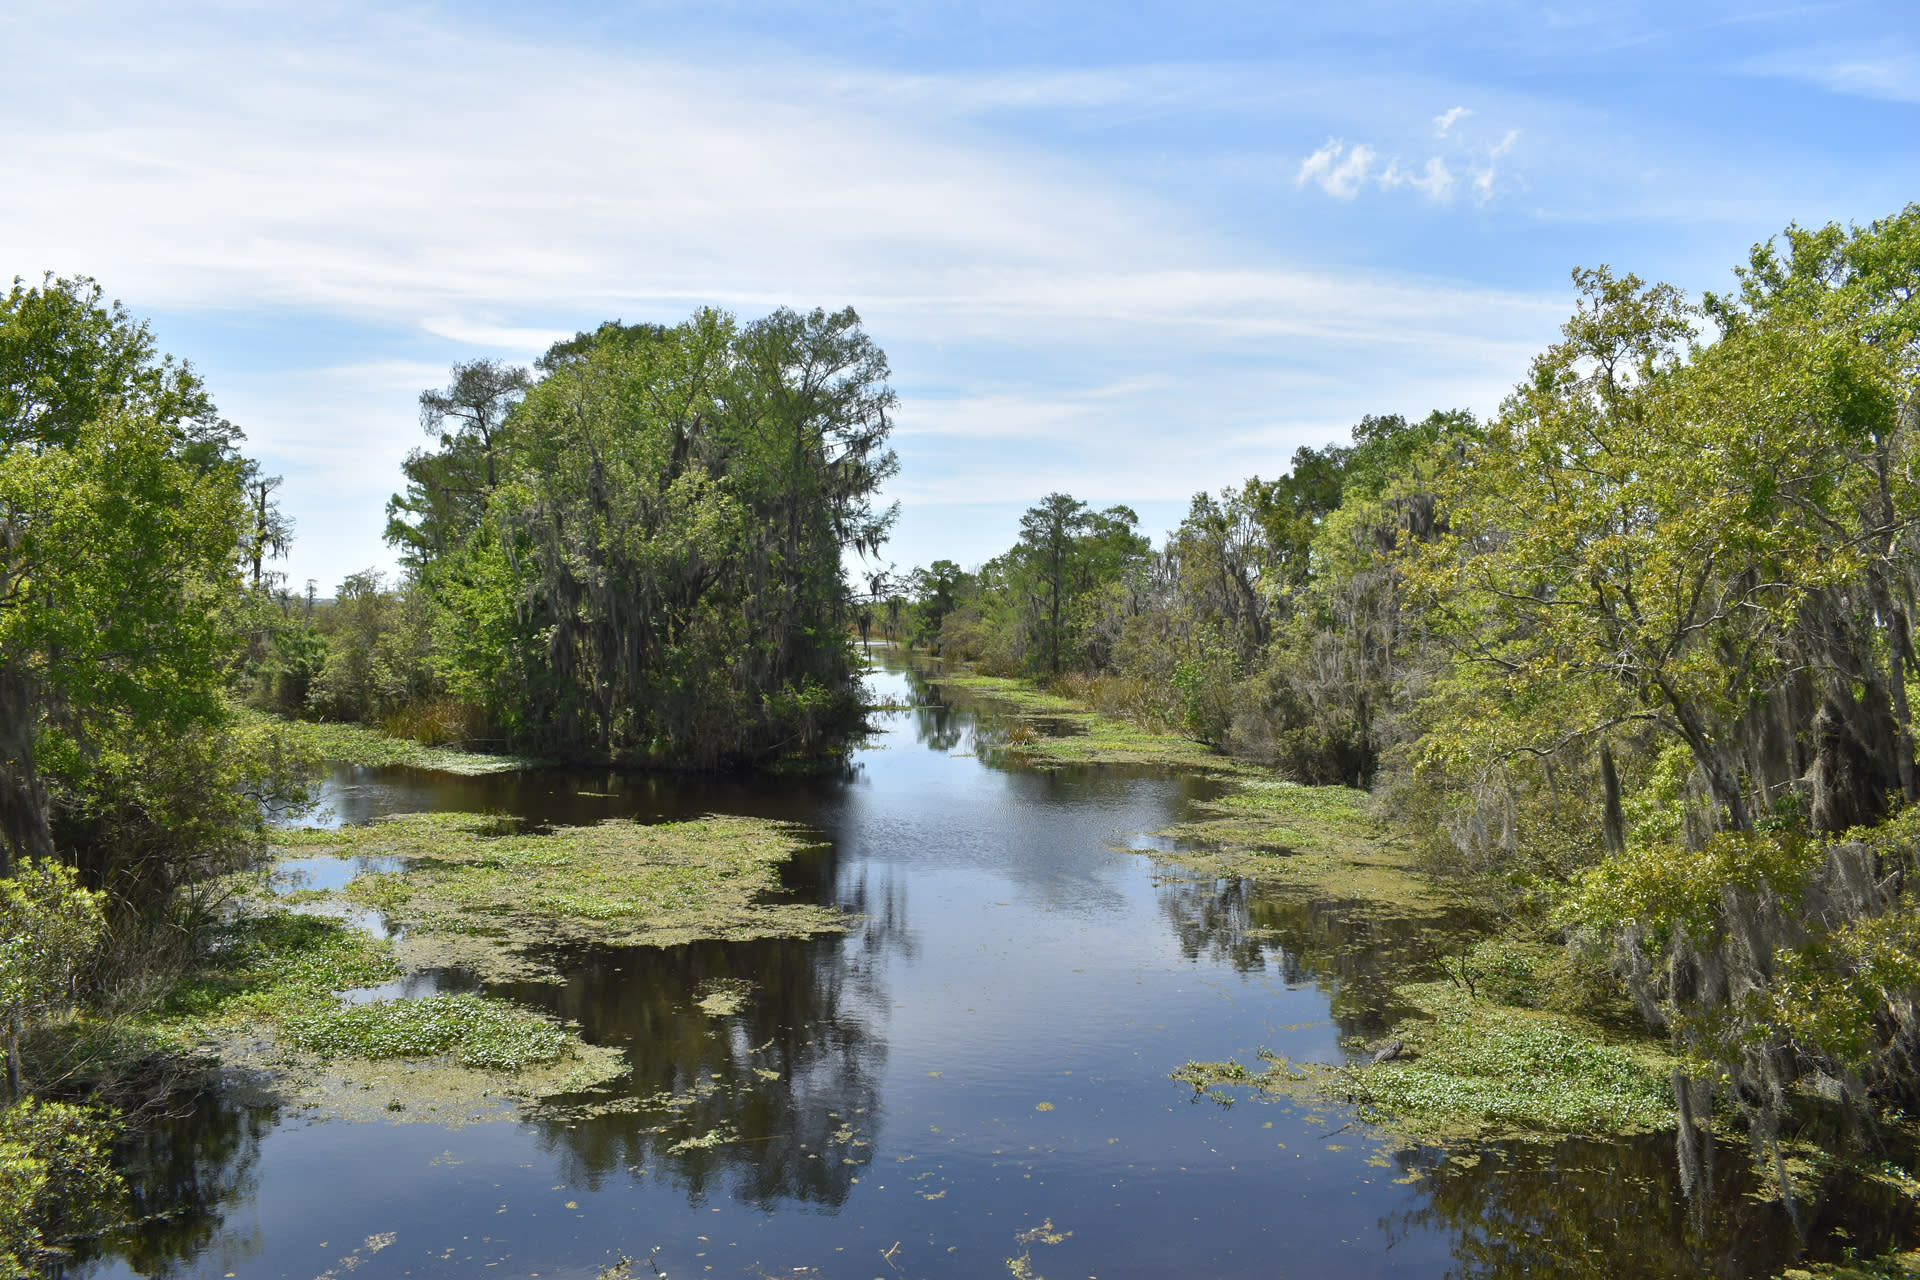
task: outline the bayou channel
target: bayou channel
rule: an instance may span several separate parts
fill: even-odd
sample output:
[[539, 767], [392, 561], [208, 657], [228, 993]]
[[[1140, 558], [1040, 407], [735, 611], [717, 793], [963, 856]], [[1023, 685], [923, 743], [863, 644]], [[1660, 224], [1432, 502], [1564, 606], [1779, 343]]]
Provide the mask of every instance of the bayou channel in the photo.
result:
[[[351, 1003], [475, 993], [550, 1014], [596, 1054], [597, 1070], [529, 1092], [463, 1093], [406, 1058], [369, 1066], [350, 1081], [296, 1090], [237, 1059], [128, 1156], [129, 1175], [150, 1218], [71, 1264], [71, 1276], [339, 1277], [446, 1276], [900, 1277], [1753, 1276], [1910, 1236], [1912, 1200], [1838, 1170], [1810, 1177], [1790, 1212], [1741, 1148], [1725, 1148], [1690, 1192], [1681, 1187], [1671, 1132], [1423, 1139], [1373, 1124], [1334, 1090], [1291, 1093], [1180, 1073], [1191, 1062], [1332, 1067], [1362, 1059], [1396, 1022], [1395, 986], [1426, 980], [1485, 925], [1468, 910], [1419, 896], [1368, 895], [1364, 881], [1241, 876], [1185, 855], [1178, 828], [1230, 783], [1163, 763], [1061, 764], [1006, 749], [1019, 736], [1071, 731], [933, 686], [895, 657], [870, 674], [876, 732], [835, 772], [767, 778], [640, 777], [529, 769], [473, 777], [406, 767], [335, 767], [315, 822], [344, 830], [411, 813], [471, 814], [561, 832], [621, 818], [649, 824], [717, 815], [797, 824], [811, 842], [779, 867], [773, 898], [839, 924], [799, 935], [610, 946], [569, 937], [512, 939], [527, 968], [429, 962], [346, 997]], [[392, 874], [397, 861], [311, 833], [283, 849], [268, 891], [383, 936], [406, 929], [347, 893], [354, 878]]]

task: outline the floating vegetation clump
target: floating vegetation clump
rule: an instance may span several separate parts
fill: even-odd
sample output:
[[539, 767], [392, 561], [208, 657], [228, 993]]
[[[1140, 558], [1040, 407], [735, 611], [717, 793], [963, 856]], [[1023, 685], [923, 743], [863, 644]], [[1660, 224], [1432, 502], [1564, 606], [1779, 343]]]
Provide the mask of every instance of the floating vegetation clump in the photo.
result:
[[355, 1057], [369, 1059], [451, 1057], [461, 1065], [488, 1070], [517, 1071], [531, 1065], [556, 1061], [567, 1053], [570, 1037], [564, 1029], [546, 1018], [513, 1005], [469, 995], [442, 995], [416, 999], [340, 1006], [286, 1019], [281, 1031], [298, 1047], [325, 1057]]
[[752, 997], [753, 983], [744, 980], [734, 979], [710, 979], [700, 984], [696, 991], [696, 1005], [707, 1015], [715, 1017], [728, 1017], [738, 1014], [747, 1004]]
[[1468, 1028], [1435, 1037], [1434, 1046], [1412, 1060], [1387, 1062], [1353, 1071], [1350, 1087], [1364, 1111], [1399, 1120], [1484, 1123], [1492, 1127], [1575, 1133], [1620, 1132], [1671, 1127], [1674, 1118], [1667, 1084], [1628, 1050], [1600, 1043], [1551, 1024], [1531, 1019], [1503, 1019], [1482, 1015]]
[[260, 1018], [275, 1021], [332, 1000], [333, 993], [388, 981], [402, 973], [388, 946], [333, 917], [278, 910], [237, 917], [215, 933], [209, 955], [197, 970], [175, 986], [161, 1006], [159, 1017], [170, 1022], [188, 1021], [211, 1027]]
[[1228, 1086], [1248, 1085], [1266, 1097], [1313, 1105], [1354, 1104], [1364, 1120], [1418, 1141], [1473, 1139], [1508, 1134], [1619, 1134], [1669, 1129], [1676, 1123], [1667, 1077], [1672, 1064], [1651, 1040], [1619, 1044], [1597, 1025], [1575, 1018], [1504, 1007], [1465, 995], [1446, 984], [1418, 984], [1399, 988], [1400, 996], [1420, 1009], [1420, 1015], [1397, 1025], [1384, 1051], [1367, 1061], [1341, 1066], [1296, 1063], [1262, 1050], [1263, 1068], [1257, 1072], [1237, 1062], [1190, 1062], [1171, 1075], [1222, 1104], [1234, 1101]]
[[345, 889], [347, 899], [379, 910], [406, 932], [400, 944], [402, 958], [417, 966], [461, 964], [486, 977], [540, 977], [527, 949], [553, 945], [671, 945], [705, 939], [736, 940], [804, 935], [844, 929], [845, 917], [827, 906], [779, 900], [778, 867], [813, 842], [791, 824], [735, 816], [648, 825], [622, 820], [547, 831], [533, 830], [513, 820], [458, 813], [398, 815], [366, 826], [285, 834], [282, 845], [349, 856], [388, 855], [406, 859], [404, 872], [359, 876]]

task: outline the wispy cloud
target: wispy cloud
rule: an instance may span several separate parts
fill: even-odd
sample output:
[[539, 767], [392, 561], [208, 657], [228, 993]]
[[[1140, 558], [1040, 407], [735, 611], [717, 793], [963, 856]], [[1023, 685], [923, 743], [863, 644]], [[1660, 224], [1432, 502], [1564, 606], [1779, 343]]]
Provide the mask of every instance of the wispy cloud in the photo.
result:
[[1335, 199], [1352, 200], [1370, 183], [1384, 189], [1411, 187], [1438, 204], [1450, 200], [1456, 184], [1455, 176], [1442, 156], [1430, 156], [1420, 167], [1410, 167], [1396, 156], [1384, 159], [1368, 144], [1356, 144], [1349, 149], [1341, 139], [1331, 139], [1301, 162], [1294, 181], [1297, 189], [1313, 184]]
[[1833, 48], [1802, 50], [1756, 58], [1746, 63], [1743, 68], [1751, 74], [1797, 80], [1837, 94], [1898, 103], [1920, 103], [1920, 54], [1897, 46], [1891, 49]]
[[517, 327], [453, 316], [435, 316], [421, 319], [421, 327], [427, 332], [462, 344], [518, 351], [536, 350], [547, 347], [557, 341], [572, 337], [575, 330]]
[[[349, 365], [293, 351], [250, 371], [229, 359], [221, 401], [276, 471], [302, 530], [292, 574], [330, 582], [383, 557], [381, 504], [408, 449], [419, 444], [417, 389], [444, 380], [446, 359], [481, 352], [527, 359], [558, 336], [611, 317], [672, 320], [707, 302], [755, 315], [778, 305], [855, 304], [891, 356], [901, 393], [902, 494], [929, 503], [989, 494], [1036, 498], [1049, 487], [1164, 500], [1283, 466], [1291, 443], [1325, 443], [1366, 410], [1492, 403], [1562, 316], [1559, 299], [1414, 277], [1301, 267], [1266, 247], [1227, 243], [1159, 192], [1032, 144], [1005, 145], [952, 119], [963, 111], [1226, 99], [1195, 73], [985, 77], [974, 88], [796, 64], [744, 67], [636, 51], [515, 40], [466, 24], [359, 13], [349, 41], [266, 39], [249, 26], [127, 17], [124, 39], [102, 40], [97, 21], [64, 27], [53, 9], [35, 25], [0, 16], [0, 43], [21, 50], [0, 115], [0, 170], [12, 178], [0, 217], [10, 270], [91, 271], [136, 308], [304, 317], [315, 327], [359, 327], [363, 352], [401, 352], [407, 361]], [[1297, 166], [1296, 183], [1339, 200], [1402, 187], [1443, 203], [1468, 182], [1459, 117], [1442, 152], [1403, 163], [1385, 145], [1333, 138]], [[1427, 108], [1405, 113], [1424, 136]]]
[[1463, 106], [1455, 106], [1433, 119], [1438, 136], [1445, 137], [1453, 125], [1466, 116], [1473, 114], [1471, 110]]
[[1476, 198], [1483, 204], [1496, 194], [1496, 187], [1499, 177], [1499, 162], [1512, 152], [1520, 137], [1519, 130], [1509, 130], [1499, 142], [1486, 151], [1483, 165], [1474, 172], [1473, 182]]

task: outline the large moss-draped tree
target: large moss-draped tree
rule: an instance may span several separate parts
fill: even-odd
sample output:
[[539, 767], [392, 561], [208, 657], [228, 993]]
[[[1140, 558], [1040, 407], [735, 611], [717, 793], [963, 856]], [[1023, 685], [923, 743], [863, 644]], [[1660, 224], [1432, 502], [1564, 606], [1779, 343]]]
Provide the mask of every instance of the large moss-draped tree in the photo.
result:
[[[390, 537], [406, 546], [437, 611], [440, 658], [451, 691], [482, 706], [521, 748], [599, 760], [718, 767], [809, 748], [859, 712], [842, 554], [877, 550], [893, 517], [874, 497], [897, 463], [886, 445], [893, 401], [885, 358], [850, 311], [779, 312], [749, 325], [709, 309], [674, 327], [609, 325], [556, 346], [541, 363], [543, 374], [485, 442], [494, 476], [468, 527], [451, 548], [431, 489], [452, 451], [480, 452], [468, 432], [450, 433], [440, 454], [416, 455]], [[408, 525], [406, 513], [431, 509], [439, 522], [429, 539], [424, 517]]]
[[[1588, 751], [1629, 732], [1685, 743], [1713, 800], [1711, 823], [1744, 832], [1781, 800], [1808, 801], [1817, 827], [1834, 833], [1879, 816], [1913, 770], [1904, 694], [1919, 496], [1909, 464], [1915, 380], [1913, 263], [1872, 273], [1849, 264], [1910, 233], [1912, 213], [1858, 234], [1790, 232], [1791, 266], [1757, 250], [1741, 300], [1715, 302], [1719, 341], [1694, 342], [1696, 314], [1673, 289], [1599, 271], [1578, 273], [1586, 301], [1442, 494], [1454, 533], [1412, 558], [1436, 625], [1453, 637], [1460, 662], [1446, 689], [1450, 702], [1425, 748], [1433, 763]], [[1813, 794], [1798, 798], [1795, 781], [1812, 766]]]

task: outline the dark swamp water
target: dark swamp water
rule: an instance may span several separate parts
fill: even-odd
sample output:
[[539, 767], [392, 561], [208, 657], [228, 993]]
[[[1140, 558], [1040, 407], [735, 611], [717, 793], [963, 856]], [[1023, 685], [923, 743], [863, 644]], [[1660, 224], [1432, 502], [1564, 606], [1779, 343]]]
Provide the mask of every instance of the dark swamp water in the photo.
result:
[[[1745, 1152], [1724, 1150], [1703, 1200], [1682, 1196], [1670, 1139], [1499, 1143], [1448, 1152], [1383, 1143], [1339, 1109], [1199, 1098], [1167, 1074], [1191, 1058], [1253, 1060], [1262, 1045], [1301, 1060], [1342, 1061], [1341, 1038], [1379, 1032], [1381, 987], [1425, 968], [1465, 921], [1395, 920], [1336, 901], [1181, 874], [1152, 856], [1150, 839], [1209, 784], [1152, 773], [998, 767], [971, 754], [980, 721], [896, 671], [875, 673], [877, 691], [916, 705], [874, 717], [882, 729], [844, 776], [712, 781], [531, 773], [468, 779], [406, 770], [339, 770], [326, 797], [338, 822], [415, 809], [496, 810], [557, 824], [732, 812], [803, 820], [828, 842], [789, 870], [789, 890], [860, 914], [852, 933], [809, 940], [590, 951], [564, 956], [565, 985], [510, 985], [499, 992], [578, 1021], [590, 1041], [619, 1047], [632, 1067], [623, 1107], [552, 1111], [463, 1127], [318, 1119], [210, 1092], [127, 1156], [152, 1221], [68, 1270], [89, 1277], [592, 1276], [623, 1252], [673, 1277], [961, 1277], [1768, 1276], [1794, 1256], [1833, 1257], [1848, 1242], [1871, 1252], [1912, 1223], [1880, 1189], [1832, 1180], [1793, 1224], [1777, 1205], [1758, 1202]], [[715, 1017], [697, 1004], [718, 985], [753, 984], [738, 1012]], [[382, 995], [472, 987], [459, 973], [416, 975]]]

